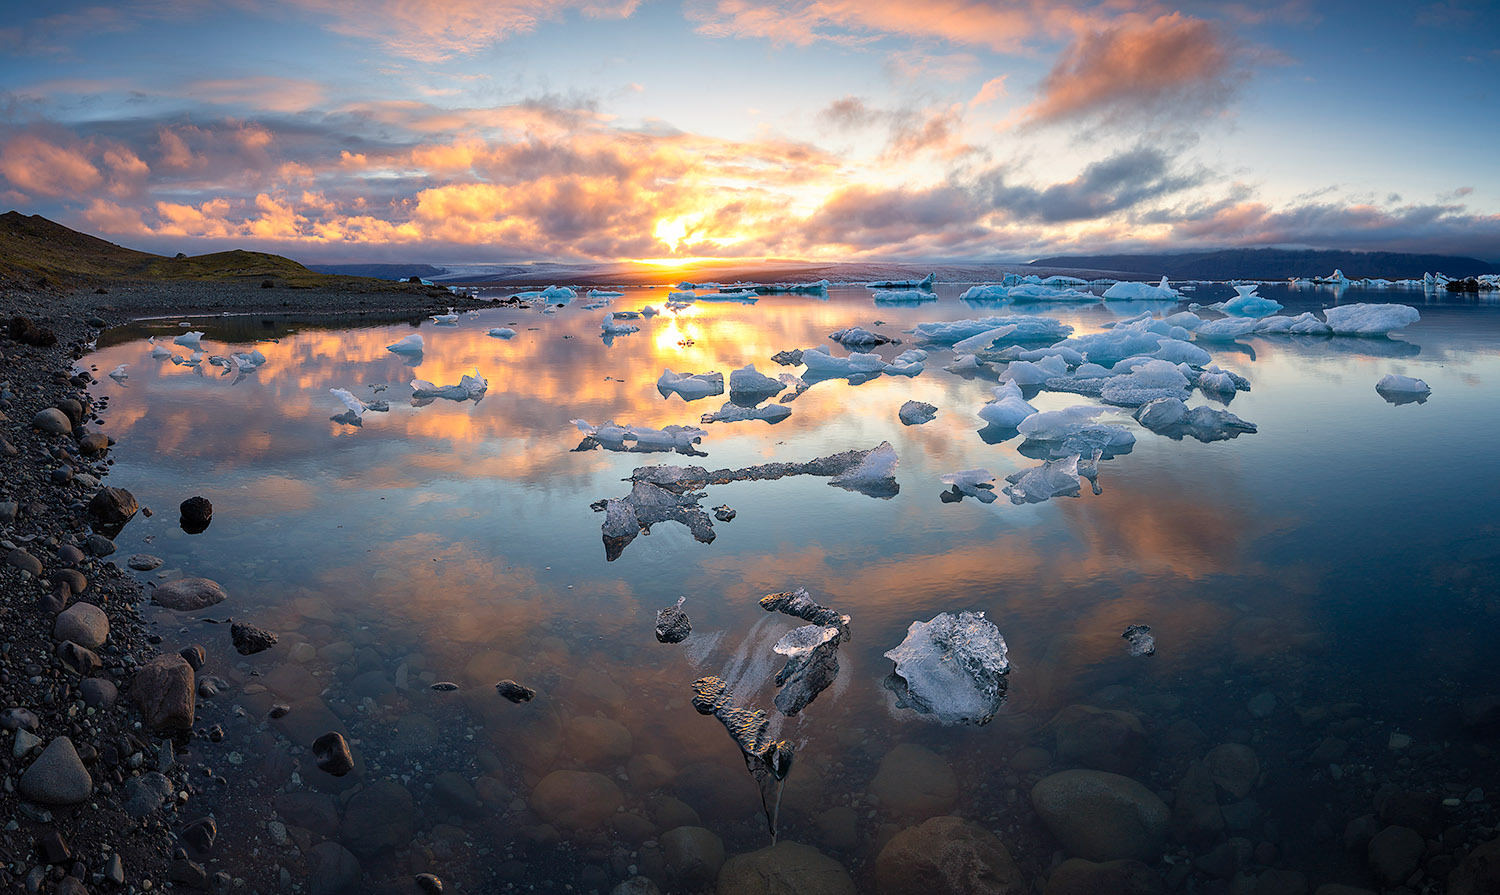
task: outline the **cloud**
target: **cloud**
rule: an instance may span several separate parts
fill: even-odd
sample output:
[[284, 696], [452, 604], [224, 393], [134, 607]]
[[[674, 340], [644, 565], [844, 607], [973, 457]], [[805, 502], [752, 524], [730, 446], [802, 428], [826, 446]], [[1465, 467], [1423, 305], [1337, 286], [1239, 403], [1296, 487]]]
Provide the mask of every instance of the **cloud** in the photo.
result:
[[1101, 218], [1201, 184], [1208, 175], [1203, 170], [1187, 173], [1173, 171], [1170, 157], [1158, 148], [1140, 146], [1090, 164], [1075, 179], [1041, 188], [1026, 185], [1016, 186], [1005, 183], [1004, 172], [997, 169], [980, 177], [981, 188], [992, 205], [1014, 218], [1056, 223]]
[[214, 104], [243, 106], [259, 111], [281, 113], [296, 113], [315, 107], [325, 99], [326, 87], [317, 81], [270, 76], [247, 77], [196, 81], [185, 86], [183, 94], [197, 100]]
[[1115, 122], [1133, 116], [1199, 113], [1215, 109], [1232, 95], [1240, 78], [1238, 50], [1211, 22], [1174, 13], [1141, 23], [1129, 22], [1083, 34], [1066, 49], [1041, 84], [1038, 99], [1021, 114], [1024, 119], [1044, 123], [1073, 118], [1098, 117]]
[[969, 106], [973, 108], [994, 102], [1009, 94], [1006, 86], [1007, 76], [1003, 75], [989, 79], [984, 83], [969, 102]]
[[839, 130], [853, 130], [869, 126], [883, 120], [885, 114], [868, 106], [862, 98], [851, 96], [844, 96], [818, 112], [817, 116], [819, 120], [826, 123]]
[[46, 196], [79, 195], [99, 185], [103, 180], [100, 171], [90, 159], [87, 145], [69, 146], [58, 145], [32, 134], [23, 134], [8, 141], [0, 149], [0, 174], [20, 191]]

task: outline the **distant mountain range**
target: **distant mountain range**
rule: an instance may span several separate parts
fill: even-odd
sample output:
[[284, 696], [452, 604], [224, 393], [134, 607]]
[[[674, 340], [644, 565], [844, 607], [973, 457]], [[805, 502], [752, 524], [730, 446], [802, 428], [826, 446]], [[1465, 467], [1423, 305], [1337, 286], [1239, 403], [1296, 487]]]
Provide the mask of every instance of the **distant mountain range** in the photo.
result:
[[388, 280], [405, 280], [412, 276], [431, 280], [436, 277], [441, 277], [449, 272], [446, 268], [436, 267], [426, 264], [379, 263], [345, 263], [343, 264], [312, 264], [307, 266], [313, 271], [326, 274], [366, 277]]
[[1419, 278], [1428, 272], [1441, 272], [1455, 278], [1497, 272], [1497, 265], [1467, 257], [1407, 253], [1266, 249], [1239, 249], [1186, 253], [1093, 255], [1063, 255], [1037, 259], [1030, 265], [1051, 268], [1065, 267], [1127, 272], [1182, 279], [1282, 279], [1296, 277], [1326, 276], [1339, 268], [1348, 278]]

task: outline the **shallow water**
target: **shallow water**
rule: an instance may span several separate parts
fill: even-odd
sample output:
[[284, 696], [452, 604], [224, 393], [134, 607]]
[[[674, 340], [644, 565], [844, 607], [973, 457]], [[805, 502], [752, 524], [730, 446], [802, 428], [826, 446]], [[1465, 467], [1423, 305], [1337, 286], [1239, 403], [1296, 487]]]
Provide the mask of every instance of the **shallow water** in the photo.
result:
[[[1167, 796], [1187, 763], [1222, 741], [1250, 743], [1264, 772], [1243, 837], [1277, 847], [1274, 863], [1321, 881], [1368, 883], [1363, 857], [1330, 845], [1383, 782], [1448, 794], [1500, 785], [1455, 708], [1463, 698], [1493, 691], [1500, 560], [1488, 457], [1500, 431], [1493, 389], [1500, 376], [1500, 305], [1409, 290], [1260, 289], [1295, 313], [1353, 301], [1406, 301], [1423, 319], [1391, 339], [1255, 337], [1203, 347], [1254, 385], [1228, 406], [1260, 431], [1211, 445], [1156, 436], [1120, 414], [1139, 439], [1130, 453], [1100, 463], [1101, 494], [1028, 505], [941, 502], [941, 474], [982, 466], [1000, 477], [1038, 462], [1019, 453], [1019, 438], [987, 444], [976, 415], [995, 382], [945, 373], [951, 352], [933, 349], [921, 377], [819, 382], [791, 404], [787, 421], [704, 425], [703, 457], [573, 450], [581, 438], [569, 421], [694, 425], [728, 398], [663, 398], [654, 385], [662, 370], [796, 372], [769, 361], [775, 351], [826, 344], [829, 331], [856, 324], [898, 337], [921, 321], [1026, 313], [1057, 317], [1080, 333], [1163, 304], [972, 306], [941, 285], [934, 303], [874, 306], [865, 288], [833, 288], [826, 299], [770, 295], [754, 305], [699, 303], [604, 344], [597, 311], [489, 309], [454, 326], [316, 324], [256, 317], [198, 319], [207, 354], [260, 348], [269, 362], [243, 379], [150, 359], [144, 336], [182, 333], [175, 319], [116, 328], [86, 361], [102, 373], [128, 362], [130, 378], [94, 387], [109, 398], [105, 430], [117, 438], [111, 480], [157, 511], [126, 526], [118, 556], [147, 551], [166, 560], [146, 581], [181, 574], [215, 578], [232, 597], [200, 617], [247, 619], [281, 634], [278, 647], [247, 659], [234, 655], [224, 628], [162, 610], [155, 616], [168, 646], [205, 643], [210, 672], [232, 684], [201, 718], [226, 727], [224, 743], [195, 742], [196, 755], [233, 779], [205, 803], [233, 835], [218, 868], [273, 860], [300, 876], [307, 866], [261, 827], [278, 790], [338, 793], [339, 822], [293, 833], [300, 851], [323, 837], [357, 841], [369, 881], [432, 869], [461, 892], [560, 882], [605, 891], [635, 869], [661, 876], [660, 833], [686, 822], [710, 828], [734, 855], [768, 844], [756, 788], [722, 726], [691, 708], [691, 681], [723, 675], [739, 699], [770, 709], [779, 659], [769, 647], [797, 622], [759, 608], [760, 596], [799, 587], [854, 619], [836, 683], [798, 717], [776, 722], [799, 751], [782, 804], [782, 838], [812, 844], [846, 866], [865, 890], [880, 843], [922, 814], [958, 813], [1000, 833], [1029, 879], [1042, 875], [1057, 848], [1026, 803], [1031, 783], [1061, 766], [1050, 719], [1073, 703], [1129, 710], [1145, 725], [1145, 755], [1129, 772]], [[664, 522], [607, 561], [593, 501], [628, 494], [631, 469], [655, 463], [729, 468], [872, 447], [888, 439], [900, 456], [898, 495], [880, 500], [809, 477], [709, 486], [704, 509], [726, 503], [738, 512], [709, 545]], [[881, 684], [908, 624], [959, 609], [984, 610], [1010, 645], [1009, 700], [991, 725], [942, 727], [897, 706]], [[957, 790], [903, 807], [902, 786], [871, 786], [884, 757], [904, 742], [932, 750], [956, 773]], [[620, 790], [591, 797], [604, 817], [539, 818], [534, 790], [548, 773], [574, 769], [602, 772]], [[396, 778], [414, 801], [388, 847], [372, 847], [349, 787], [379, 778]], [[303, 754], [312, 737], [340, 724], [362, 765], [342, 780], [319, 773]], [[410, 378], [449, 384], [476, 368], [490, 381], [483, 401], [411, 404]], [[334, 422], [333, 386], [392, 403], [358, 428]], [[1391, 406], [1373, 388], [1386, 372], [1424, 378], [1434, 391], [1426, 403]], [[655, 611], [684, 595], [694, 634], [679, 646], [655, 642]], [[214, 522], [200, 535], [181, 532], [172, 507], [193, 494], [213, 501]], [[1133, 659], [1120, 632], [1136, 622], [1152, 626], [1158, 654]], [[909, 398], [939, 406], [934, 422], [905, 428], [895, 412]], [[416, 367], [383, 347], [416, 330], [428, 346]], [[536, 687], [536, 701], [511, 706], [492, 691], [502, 677]], [[612, 309], [662, 304], [667, 289], [628, 289]], [[1042, 411], [1090, 402], [1078, 395], [1043, 393], [1031, 402]], [[1493, 823], [1488, 799], [1457, 808], [1456, 820]], [[1349, 744], [1332, 762], [1306, 760], [1330, 737]], [[1187, 298], [1205, 304], [1232, 296], [1229, 287], [1203, 286]], [[273, 701], [294, 705], [282, 723], [264, 720]], [[1276, 698], [1267, 718], [1247, 706], [1266, 691]], [[1412, 747], [1389, 750], [1391, 732], [1412, 735]], [[519, 332], [508, 342], [484, 334], [503, 325]]]

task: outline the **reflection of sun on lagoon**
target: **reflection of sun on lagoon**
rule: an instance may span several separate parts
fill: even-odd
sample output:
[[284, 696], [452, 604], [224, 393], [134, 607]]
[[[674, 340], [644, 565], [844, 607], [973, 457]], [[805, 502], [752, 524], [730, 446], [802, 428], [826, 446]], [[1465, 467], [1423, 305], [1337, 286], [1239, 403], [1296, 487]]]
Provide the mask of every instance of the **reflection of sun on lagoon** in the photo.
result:
[[697, 343], [704, 335], [702, 327], [690, 319], [698, 315], [699, 309], [695, 306], [689, 306], [678, 311], [663, 314], [658, 319], [664, 322], [657, 327], [655, 333], [655, 347], [658, 353], [681, 353], [688, 347], [687, 342]]

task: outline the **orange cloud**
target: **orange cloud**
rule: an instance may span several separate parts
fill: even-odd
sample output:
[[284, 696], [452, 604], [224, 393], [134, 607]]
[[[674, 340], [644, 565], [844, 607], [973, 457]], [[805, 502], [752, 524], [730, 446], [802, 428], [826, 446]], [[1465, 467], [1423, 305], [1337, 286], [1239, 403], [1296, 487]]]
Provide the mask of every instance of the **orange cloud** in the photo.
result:
[[0, 173], [18, 189], [26, 192], [48, 196], [75, 195], [99, 186], [103, 178], [98, 169], [82, 149], [56, 145], [31, 134], [23, 134], [7, 142], [0, 151]]

